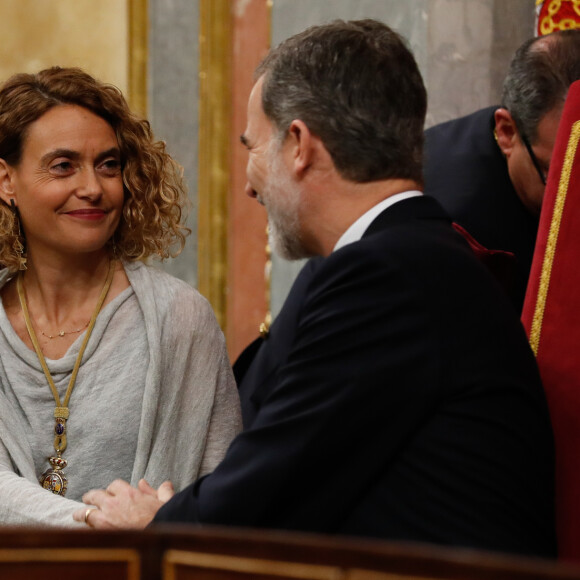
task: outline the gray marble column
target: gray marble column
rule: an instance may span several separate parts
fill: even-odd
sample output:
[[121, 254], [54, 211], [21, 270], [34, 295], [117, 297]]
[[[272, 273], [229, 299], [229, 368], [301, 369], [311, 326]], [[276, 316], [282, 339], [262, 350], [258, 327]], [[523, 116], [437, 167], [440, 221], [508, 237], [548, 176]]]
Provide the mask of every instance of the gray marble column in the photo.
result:
[[171, 273], [195, 286], [197, 282], [197, 217], [196, 213], [198, 138], [198, 69], [199, 53], [198, 44], [199, 10], [197, 2], [190, 0], [149, 0], [149, 10], [150, 26], [149, 30], [148, 89], [148, 115], [156, 137], [165, 141], [169, 151], [184, 166], [184, 175], [189, 188], [192, 205], [189, 215], [188, 225], [192, 230], [184, 250], [177, 259], [165, 262], [163, 267]]

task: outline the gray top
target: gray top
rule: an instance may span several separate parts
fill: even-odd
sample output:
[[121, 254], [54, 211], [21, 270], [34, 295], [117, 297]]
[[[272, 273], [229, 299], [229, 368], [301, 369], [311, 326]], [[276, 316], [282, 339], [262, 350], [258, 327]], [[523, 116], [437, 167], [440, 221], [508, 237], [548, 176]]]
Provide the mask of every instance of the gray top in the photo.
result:
[[[52, 525], [75, 526], [71, 513], [81, 505], [78, 501], [88, 489], [107, 486], [113, 479], [120, 478], [135, 484], [143, 476], [154, 486], [169, 478], [178, 490], [215, 467], [240, 427], [239, 403], [225, 348], [225, 343], [208, 303], [190, 286], [163, 272], [139, 263], [124, 264], [131, 286], [102, 309], [88, 344], [69, 405], [70, 417], [67, 423], [68, 446], [62, 456], [69, 462], [65, 472], [69, 482], [65, 499], [40, 488], [38, 477], [49, 467], [47, 456], [53, 455], [54, 401], [36, 354], [23, 343], [13, 330], [0, 303], [0, 524]], [[82, 339], [81, 334], [62, 359], [46, 360], [62, 400]], [[9, 278], [8, 273], [0, 273], [0, 289]]]

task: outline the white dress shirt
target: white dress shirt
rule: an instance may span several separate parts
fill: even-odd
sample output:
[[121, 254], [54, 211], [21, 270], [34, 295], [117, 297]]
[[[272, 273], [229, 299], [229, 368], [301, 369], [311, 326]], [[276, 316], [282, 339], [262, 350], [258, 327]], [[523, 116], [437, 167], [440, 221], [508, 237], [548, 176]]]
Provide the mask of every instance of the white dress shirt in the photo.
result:
[[383, 200], [369, 210], [357, 219], [342, 235], [337, 242], [332, 251], [334, 251], [350, 243], [360, 240], [366, 230], [378, 215], [384, 211], [388, 207], [398, 202], [409, 198], [424, 195], [419, 190], [412, 190], [393, 195]]

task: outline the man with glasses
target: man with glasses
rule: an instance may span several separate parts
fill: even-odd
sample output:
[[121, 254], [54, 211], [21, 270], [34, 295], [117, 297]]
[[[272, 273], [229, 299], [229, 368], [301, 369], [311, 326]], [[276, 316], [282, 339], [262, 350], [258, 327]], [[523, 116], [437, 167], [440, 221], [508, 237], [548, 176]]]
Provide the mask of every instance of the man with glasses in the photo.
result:
[[489, 107], [462, 118], [438, 125], [427, 130], [424, 169], [425, 193], [438, 199], [453, 219], [487, 248], [512, 252], [515, 256], [515, 273], [509, 296], [519, 313], [523, 304], [534, 248], [545, 184], [559, 121], [569, 85], [580, 78], [580, 30], [567, 30], [528, 40], [517, 50], [504, 83], [501, 107]]

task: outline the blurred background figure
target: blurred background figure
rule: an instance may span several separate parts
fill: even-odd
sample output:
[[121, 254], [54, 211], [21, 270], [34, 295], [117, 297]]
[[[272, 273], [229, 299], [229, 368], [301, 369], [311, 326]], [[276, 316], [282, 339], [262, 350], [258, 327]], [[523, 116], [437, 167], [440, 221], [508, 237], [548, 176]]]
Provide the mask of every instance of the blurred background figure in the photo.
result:
[[426, 131], [425, 160], [425, 193], [438, 199], [453, 219], [488, 249], [509, 251], [515, 255], [515, 270], [509, 293], [517, 313], [521, 313], [532, 260], [545, 184], [559, 121], [570, 84], [580, 78], [580, 30], [557, 31], [550, 35], [529, 39], [517, 51], [505, 79], [501, 107], [488, 107], [464, 117], [434, 126]]

